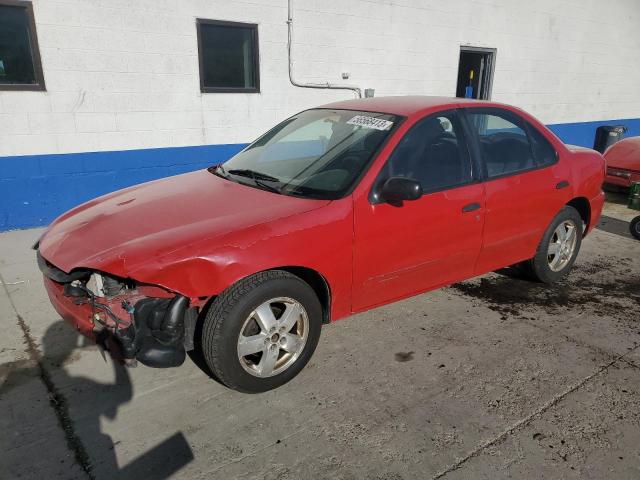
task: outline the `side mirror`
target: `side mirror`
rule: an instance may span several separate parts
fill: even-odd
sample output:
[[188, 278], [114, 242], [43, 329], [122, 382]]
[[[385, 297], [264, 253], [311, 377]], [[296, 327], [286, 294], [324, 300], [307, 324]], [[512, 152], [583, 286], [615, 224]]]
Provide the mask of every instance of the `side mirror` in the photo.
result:
[[411, 178], [399, 177], [391, 177], [384, 182], [381, 191], [381, 195], [382, 199], [392, 205], [399, 206], [404, 201], [418, 200], [423, 194], [420, 182]]

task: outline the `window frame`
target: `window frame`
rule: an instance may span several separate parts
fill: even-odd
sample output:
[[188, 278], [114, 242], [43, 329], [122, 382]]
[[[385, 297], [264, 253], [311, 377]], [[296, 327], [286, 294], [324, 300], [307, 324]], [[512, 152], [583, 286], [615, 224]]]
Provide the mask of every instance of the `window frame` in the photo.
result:
[[31, 55], [36, 83], [30, 84], [8, 84], [0, 83], [0, 91], [46, 91], [45, 81], [43, 72], [39, 46], [36, 27], [33, 5], [31, 1], [17, 0], [0, 0], [0, 6], [24, 8], [26, 11], [28, 26], [28, 31]]
[[[559, 159], [559, 154], [557, 150], [553, 144], [540, 129], [536, 127], [529, 121], [523, 119], [526, 128], [525, 130], [529, 138], [533, 153], [534, 157], [534, 161], [538, 164], [540, 168], [544, 168], [552, 166], [558, 163]], [[551, 163], [543, 164], [541, 162], [537, 157], [531, 139], [531, 132], [532, 130], [542, 137], [542, 138], [551, 148], [554, 153], [554, 158]]]
[[[480, 166], [483, 179], [486, 182], [514, 176], [550, 167], [558, 163], [559, 157], [557, 150], [554, 146], [540, 130], [536, 129], [553, 148], [555, 155], [555, 159], [553, 163], [544, 165], [540, 165], [536, 157], [530, 135], [529, 128], [536, 128], [529, 122], [514, 111], [494, 106], [480, 106], [478, 107], [465, 107], [461, 108], [465, 123], [470, 134], [470, 138], [472, 153], [477, 159], [476, 163]], [[487, 166], [482, 154], [480, 147], [479, 133], [471, 121], [469, 117], [470, 112], [482, 114], [494, 115], [502, 118], [512, 123], [524, 132], [528, 141], [534, 166], [528, 168], [491, 177], [488, 175]]]
[[[260, 93], [259, 45], [258, 24], [219, 20], [196, 18], [196, 23], [200, 87], [201, 93]], [[204, 54], [202, 38], [202, 25], [210, 25], [227, 27], [246, 28], [250, 29], [252, 34], [253, 48], [254, 53], [253, 58], [253, 67], [255, 86], [250, 88], [242, 87], [213, 87], [205, 85], [204, 70]]]
[[467, 158], [471, 170], [471, 174], [470, 178], [467, 182], [451, 186], [446, 186], [427, 190], [423, 190], [421, 198], [427, 195], [440, 192], [453, 190], [482, 182], [484, 177], [482, 170], [479, 170], [480, 164], [471, 148], [469, 141], [471, 134], [465, 115], [460, 108], [446, 108], [448, 109], [431, 112], [421, 117], [414, 122], [403, 135], [396, 139], [393, 149], [388, 155], [383, 165], [379, 171], [373, 183], [368, 196], [369, 203], [373, 205], [388, 203], [381, 198], [380, 191], [383, 184], [389, 178], [386, 174], [387, 167], [393, 155], [399, 147], [402, 140], [416, 127], [422, 122], [431, 117], [435, 117], [451, 115], [457, 116], [461, 127], [460, 134], [461, 140], [464, 144], [467, 150]]

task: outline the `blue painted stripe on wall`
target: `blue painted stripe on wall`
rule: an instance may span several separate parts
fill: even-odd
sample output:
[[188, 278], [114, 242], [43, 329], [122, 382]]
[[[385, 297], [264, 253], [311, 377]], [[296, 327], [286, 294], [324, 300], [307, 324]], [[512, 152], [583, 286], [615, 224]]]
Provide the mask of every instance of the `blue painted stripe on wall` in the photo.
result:
[[[46, 225], [63, 212], [83, 202], [112, 191], [159, 178], [204, 168], [224, 161], [246, 146], [246, 144], [224, 144], [218, 145], [162, 148], [138, 150], [4, 157], [0, 158], [0, 231]], [[602, 125], [625, 125], [628, 129], [626, 136], [640, 136], [640, 118], [564, 124], [553, 124], [548, 127], [566, 143], [592, 147], [596, 128]]]
[[565, 144], [569, 144], [593, 148], [596, 129], [601, 126], [608, 125], [621, 125], [627, 127], [628, 131], [626, 132], [625, 137], [634, 136], [640, 136], [640, 117], [633, 119], [624, 119], [574, 123], [552, 124], [546, 126], [555, 133]]
[[247, 144], [225, 144], [221, 145], [164, 148], [137, 150], [5, 157], [0, 158], [0, 231], [46, 225], [63, 212], [88, 200], [119, 189], [164, 177], [201, 169], [222, 162], [244, 148]]

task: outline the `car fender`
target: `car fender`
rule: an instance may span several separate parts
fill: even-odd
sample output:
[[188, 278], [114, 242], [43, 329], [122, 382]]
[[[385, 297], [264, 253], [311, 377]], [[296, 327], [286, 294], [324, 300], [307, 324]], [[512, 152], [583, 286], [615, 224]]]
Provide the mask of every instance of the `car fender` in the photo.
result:
[[[254, 226], [213, 239], [205, 239], [159, 256], [129, 272], [128, 276], [140, 282], [159, 285], [188, 297], [197, 302], [202, 302], [219, 294], [234, 283], [257, 272], [285, 267], [300, 267], [313, 270], [324, 278], [336, 300], [331, 307], [331, 318], [335, 319], [348, 315], [351, 309], [351, 289], [353, 226], [351, 197], [346, 197], [314, 211]], [[192, 252], [200, 252], [194, 257]]]

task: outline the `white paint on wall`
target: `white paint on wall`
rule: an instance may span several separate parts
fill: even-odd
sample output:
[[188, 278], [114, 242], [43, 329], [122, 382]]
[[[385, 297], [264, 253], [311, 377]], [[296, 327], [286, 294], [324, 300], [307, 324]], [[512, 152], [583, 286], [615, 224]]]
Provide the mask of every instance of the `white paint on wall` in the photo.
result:
[[[277, 122], [298, 111], [327, 102], [353, 97], [352, 92], [302, 89], [290, 85], [287, 72], [287, 0], [135, 0], [33, 0], [47, 92], [0, 92], [0, 156], [248, 142]], [[636, 0], [450, 0], [294, 0], [295, 43], [293, 47], [295, 76], [300, 82], [342, 82], [342, 72], [350, 72], [348, 83], [375, 90], [377, 96], [410, 94], [455, 95], [460, 45], [497, 48], [497, 54], [492, 99], [518, 105], [548, 123], [557, 123], [640, 117], [640, 69], [636, 66], [640, 48], [640, 3]], [[200, 94], [195, 18], [259, 23], [261, 94]]]

